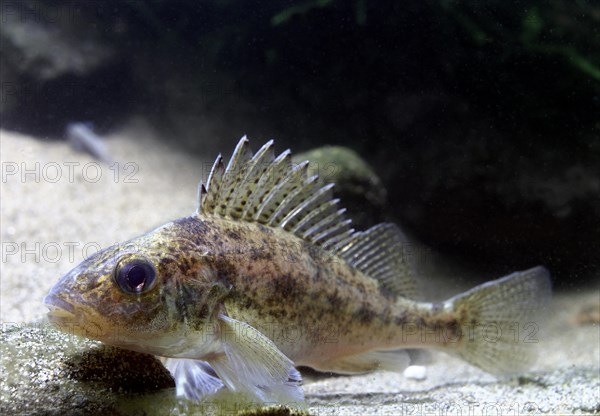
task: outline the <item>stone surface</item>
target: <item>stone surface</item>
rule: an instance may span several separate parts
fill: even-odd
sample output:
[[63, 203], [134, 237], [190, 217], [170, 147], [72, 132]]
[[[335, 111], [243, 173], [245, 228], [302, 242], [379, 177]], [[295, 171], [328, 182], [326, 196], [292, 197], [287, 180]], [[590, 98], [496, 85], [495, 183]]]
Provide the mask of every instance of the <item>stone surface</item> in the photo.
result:
[[129, 394], [154, 391], [175, 386], [169, 373], [156, 358], [150, 355], [135, 353], [110, 347], [60, 332], [46, 323], [41, 322], [33, 324], [2, 324], [0, 353], [2, 378], [0, 382], [0, 393], [1, 399], [0, 414], [60, 414], [67, 415], [120, 413], [121, 401]]

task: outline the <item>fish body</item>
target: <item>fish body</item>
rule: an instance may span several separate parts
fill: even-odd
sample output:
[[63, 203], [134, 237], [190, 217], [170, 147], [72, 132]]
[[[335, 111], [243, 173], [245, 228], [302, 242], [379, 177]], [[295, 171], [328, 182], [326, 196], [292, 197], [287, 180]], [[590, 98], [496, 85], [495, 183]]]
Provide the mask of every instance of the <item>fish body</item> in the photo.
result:
[[104, 249], [69, 272], [55, 285], [45, 299], [51, 320], [62, 328], [112, 345], [161, 356], [176, 380], [178, 394], [197, 401], [223, 388], [244, 392], [264, 402], [302, 402], [301, 377], [295, 366], [308, 366], [318, 370], [349, 374], [383, 369], [400, 370], [409, 363], [405, 348], [433, 348], [457, 354], [475, 365], [494, 373], [518, 372], [530, 362], [531, 347], [515, 336], [515, 328], [526, 324], [546, 302], [550, 293], [549, 273], [541, 266], [484, 284], [441, 303], [417, 302], [413, 267], [405, 249], [408, 242], [395, 224], [379, 224], [366, 231], [355, 231], [331, 194], [331, 185], [319, 186], [315, 177], [307, 176], [307, 163], [291, 166], [289, 150], [275, 158], [270, 141], [253, 155], [243, 137], [226, 168], [219, 155], [206, 185], [199, 188], [199, 209], [193, 215], [170, 222], [138, 238]]
[[110, 166], [114, 164], [114, 161], [110, 154], [109, 149], [101, 137], [97, 135], [87, 123], [76, 122], [67, 124], [66, 129], [66, 136], [70, 144], [77, 150], [88, 153], [101, 162]]

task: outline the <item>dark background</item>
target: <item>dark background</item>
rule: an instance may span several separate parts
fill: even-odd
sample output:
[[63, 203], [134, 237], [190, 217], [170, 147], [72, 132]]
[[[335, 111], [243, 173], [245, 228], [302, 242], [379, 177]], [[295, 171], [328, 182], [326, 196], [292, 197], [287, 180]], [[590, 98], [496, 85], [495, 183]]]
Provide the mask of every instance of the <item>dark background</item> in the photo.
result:
[[[290, 145], [296, 152], [328, 144], [340, 144], [353, 148], [376, 169], [389, 194], [384, 213], [373, 221], [396, 220], [415, 237], [440, 252], [494, 275], [543, 263], [550, 268], [558, 286], [581, 285], [600, 268], [600, 3], [588, 1], [336, 1], [332, 0], [243, 2], [207, 0], [99, 1], [6, 1], [1, 2], [0, 56], [2, 93], [0, 112], [2, 128], [33, 134], [48, 140], [63, 140], [66, 123], [77, 121], [91, 122], [98, 133], [115, 130], [133, 116], [144, 116], [174, 145], [204, 155], [228, 150], [244, 132], [259, 142], [275, 136], [281, 149]], [[197, 134], [198, 129], [211, 132], [210, 140]]]

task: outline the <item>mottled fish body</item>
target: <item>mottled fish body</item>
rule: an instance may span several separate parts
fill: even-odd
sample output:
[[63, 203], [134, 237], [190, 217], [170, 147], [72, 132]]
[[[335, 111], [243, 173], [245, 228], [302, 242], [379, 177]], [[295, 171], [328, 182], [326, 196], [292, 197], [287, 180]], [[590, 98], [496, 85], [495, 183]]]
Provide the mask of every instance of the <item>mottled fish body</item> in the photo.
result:
[[[307, 162], [292, 167], [289, 150], [275, 158], [272, 140], [253, 155], [243, 137], [226, 168], [219, 155], [206, 185], [199, 188], [199, 209], [194, 215], [168, 223], [136, 239], [105, 249], [85, 261], [62, 278], [45, 298], [51, 321], [108, 344], [161, 356], [177, 382], [177, 393], [196, 401], [224, 387], [244, 392], [264, 402], [302, 401], [301, 378], [294, 366], [307, 366], [323, 371], [358, 373], [381, 369], [400, 370], [409, 364], [405, 348], [434, 348], [458, 354], [471, 363], [493, 373], [519, 372], [531, 362], [531, 347], [514, 334], [544, 306], [551, 292], [547, 270], [538, 267], [489, 282], [441, 303], [416, 302], [414, 272], [406, 253], [406, 239], [394, 224], [380, 224], [362, 232], [353, 230], [331, 193], [331, 184], [321, 188], [307, 173]], [[494, 331], [493, 343], [488, 332], [491, 326]]]

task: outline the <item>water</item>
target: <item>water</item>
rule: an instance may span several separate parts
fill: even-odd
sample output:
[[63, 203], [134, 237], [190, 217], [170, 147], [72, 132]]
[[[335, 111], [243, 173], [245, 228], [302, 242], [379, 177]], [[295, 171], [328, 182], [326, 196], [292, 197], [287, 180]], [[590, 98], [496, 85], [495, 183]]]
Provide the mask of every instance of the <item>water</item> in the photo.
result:
[[[540, 363], [523, 378], [501, 381], [442, 355], [427, 368], [427, 379], [421, 382], [390, 373], [348, 377], [324, 377], [305, 387], [314, 414], [357, 414], [363, 411], [400, 414], [442, 413], [455, 403], [464, 414], [484, 412], [484, 403], [499, 403], [501, 414], [598, 410], [598, 262], [597, 248], [600, 241], [600, 121], [600, 45], [596, 31], [600, 9], [594, 2], [521, 2], [519, 7], [504, 2], [392, 1], [266, 1], [258, 5], [224, 1], [66, 1], [54, 2], [6, 0], [0, 4], [3, 49], [1, 79], [2, 200], [1, 211], [2, 267], [1, 321], [6, 324], [35, 321], [44, 315], [41, 298], [58, 277], [95, 249], [128, 239], [164, 222], [193, 212], [196, 181], [206, 175], [217, 152], [229, 155], [240, 136], [247, 133], [255, 148], [273, 136], [280, 151], [290, 146], [296, 154], [329, 144], [352, 148], [373, 170], [346, 183], [342, 197], [362, 228], [384, 220], [399, 223], [415, 242], [408, 250], [417, 257], [425, 299], [441, 299], [478, 283], [543, 263], [552, 273], [556, 296], [545, 332], [540, 332]], [[73, 122], [88, 123], [109, 150], [110, 164], [68, 146], [66, 127]], [[358, 171], [334, 159], [319, 161], [318, 172], [344, 181], [342, 173]], [[576, 380], [575, 387], [559, 399], [550, 391], [565, 389], [566, 380]], [[483, 404], [471, 409], [465, 403]]]

